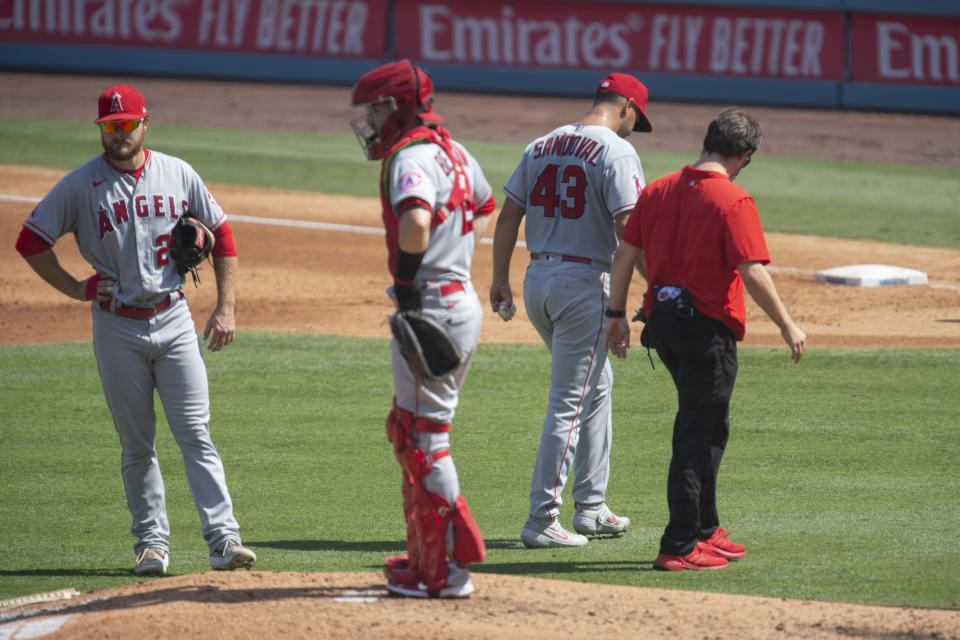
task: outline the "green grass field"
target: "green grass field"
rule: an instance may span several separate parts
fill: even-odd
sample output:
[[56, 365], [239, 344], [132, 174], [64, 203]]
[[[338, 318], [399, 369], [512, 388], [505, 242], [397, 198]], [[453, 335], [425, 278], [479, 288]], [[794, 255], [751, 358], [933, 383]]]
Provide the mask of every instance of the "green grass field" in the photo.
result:
[[[452, 434], [461, 485], [489, 545], [488, 561], [474, 570], [574, 580], [808, 599], [960, 609], [960, 552], [949, 536], [960, 527], [960, 434], [957, 429], [960, 401], [953, 374], [960, 368], [960, 352], [949, 350], [814, 350], [794, 366], [783, 349], [744, 348], [733, 404], [733, 433], [720, 478], [720, 505], [723, 521], [749, 549], [749, 556], [726, 571], [667, 575], [650, 570], [666, 515], [665, 483], [675, 391], [663, 366], [653, 370], [639, 347], [626, 362], [615, 362], [613, 473], [607, 497], [612, 507], [633, 519], [628, 535], [575, 550], [524, 550], [519, 540], [548, 387], [548, 354], [542, 346], [483, 344], [467, 382]], [[404, 539], [396, 465], [382, 428], [392, 394], [386, 340], [242, 332], [228, 350], [207, 356], [213, 406], [212, 433], [224, 459], [245, 542], [259, 554], [257, 569], [279, 571], [378, 570], [384, 556], [401, 550]], [[0, 598], [70, 587], [85, 590], [134, 582], [132, 543], [119, 470], [119, 445], [102, 395], [90, 343], [0, 346]], [[759, 157], [741, 181], [755, 195], [767, 230], [950, 247], [960, 246], [957, 201], [960, 169], [867, 164]], [[364, 161], [353, 137], [155, 126], [150, 129], [149, 146], [186, 158], [211, 182], [237, 183], [373, 196], [378, 168]], [[90, 123], [0, 119], [0, 163], [73, 168], [100, 150]], [[205, 549], [177, 450], [158, 408], [158, 443], [172, 525], [172, 574], [208, 570]], [[522, 145], [469, 143], [498, 191], [519, 156]], [[648, 181], [694, 159], [694, 154], [641, 152]]]
[[[862, 603], [960, 608], [960, 552], [948, 536], [960, 527], [960, 435], [955, 427], [960, 401], [950, 373], [960, 368], [960, 353], [946, 350], [814, 351], [794, 366], [782, 349], [742, 348], [730, 446], [721, 472], [720, 504], [723, 520], [749, 548], [748, 557], [722, 572], [664, 574], [650, 569], [666, 519], [665, 480], [675, 399], [672, 384], [664, 367], [652, 370], [642, 349], [615, 365], [614, 443], [608, 503], [634, 520], [631, 530], [620, 539], [598, 539], [576, 550], [525, 550], [519, 541], [548, 386], [548, 353], [536, 345], [483, 345], [468, 379], [452, 434], [460, 481], [489, 546], [488, 560], [474, 570], [582, 581]], [[213, 405], [212, 432], [225, 464], [245, 542], [259, 554], [258, 570], [287, 571], [378, 570], [384, 556], [402, 550], [404, 535], [398, 486], [399, 472], [382, 428], [391, 395], [387, 340], [243, 332], [228, 350], [207, 356]], [[0, 351], [0, 447], [4, 451], [0, 487], [0, 598], [70, 587], [85, 590], [134, 582], [132, 542], [119, 471], [119, 446], [103, 401], [90, 345], [84, 343], [3, 347]], [[172, 574], [209, 570], [178, 451], [160, 414], [158, 444], [172, 523]]]

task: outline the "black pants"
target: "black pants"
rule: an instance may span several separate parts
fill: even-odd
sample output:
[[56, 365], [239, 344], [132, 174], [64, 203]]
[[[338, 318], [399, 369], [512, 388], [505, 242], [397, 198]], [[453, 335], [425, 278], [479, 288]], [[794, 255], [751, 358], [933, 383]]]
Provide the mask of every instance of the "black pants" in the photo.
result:
[[716, 485], [719, 466], [729, 437], [729, 404], [738, 368], [736, 344], [732, 331], [720, 322], [698, 312], [688, 319], [654, 312], [648, 322], [649, 336], [659, 356], [672, 375], [678, 394], [678, 410], [674, 424], [667, 494], [670, 520], [661, 539], [660, 553], [682, 556], [692, 551], [698, 540], [708, 538], [720, 526], [716, 503]]

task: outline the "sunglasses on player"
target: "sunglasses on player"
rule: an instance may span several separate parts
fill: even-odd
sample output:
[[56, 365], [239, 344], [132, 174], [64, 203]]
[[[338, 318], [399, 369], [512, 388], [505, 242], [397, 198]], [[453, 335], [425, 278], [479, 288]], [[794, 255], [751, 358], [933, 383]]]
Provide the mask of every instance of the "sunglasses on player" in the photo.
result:
[[119, 129], [126, 133], [130, 133], [138, 127], [143, 120], [130, 120], [110, 121], [101, 123], [100, 125], [107, 134], [113, 134]]

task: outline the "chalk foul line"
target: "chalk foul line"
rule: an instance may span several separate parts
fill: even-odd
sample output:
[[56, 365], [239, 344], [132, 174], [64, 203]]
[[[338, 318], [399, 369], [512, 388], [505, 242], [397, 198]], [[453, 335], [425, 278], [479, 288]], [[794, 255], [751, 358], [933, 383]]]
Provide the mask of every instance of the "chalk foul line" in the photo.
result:
[[[254, 224], [311, 229], [327, 231], [373, 235], [385, 235], [385, 230], [381, 227], [375, 227], [314, 221], [233, 214], [227, 214], [230, 220]], [[789, 267], [768, 265], [767, 269], [772, 273], [779, 273], [806, 276], [813, 276], [816, 272], [812, 270]], [[0, 194], [0, 201], [24, 202], [33, 203], [39, 202], [40, 198], [10, 194]], [[928, 282], [924, 285], [932, 288], [949, 290], [960, 291], [960, 285]], [[486, 237], [480, 239], [479, 244], [492, 245], [492, 238]], [[523, 241], [518, 241], [517, 246], [522, 247], [526, 246]]]

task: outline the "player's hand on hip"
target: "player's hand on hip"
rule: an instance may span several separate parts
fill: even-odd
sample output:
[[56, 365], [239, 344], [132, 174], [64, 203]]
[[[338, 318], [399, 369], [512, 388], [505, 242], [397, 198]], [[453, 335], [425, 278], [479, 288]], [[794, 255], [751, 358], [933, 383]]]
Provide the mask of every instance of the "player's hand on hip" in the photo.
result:
[[619, 358], [626, 358], [628, 350], [630, 346], [630, 327], [625, 317], [608, 319], [605, 335], [607, 346], [611, 354]]
[[83, 297], [80, 299], [95, 300], [99, 302], [108, 301], [112, 298], [113, 290], [116, 280], [103, 273], [99, 272], [80, 283], [83, 291]]
[[230, 344], [233, 341], [235, 332], [235, 324], [233, 314], [225, 311], [215, 310], [211, 315], [206, 325], [203, 336], [205, 340], [209, 338], [208, 349], [215, 352]]

